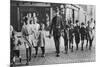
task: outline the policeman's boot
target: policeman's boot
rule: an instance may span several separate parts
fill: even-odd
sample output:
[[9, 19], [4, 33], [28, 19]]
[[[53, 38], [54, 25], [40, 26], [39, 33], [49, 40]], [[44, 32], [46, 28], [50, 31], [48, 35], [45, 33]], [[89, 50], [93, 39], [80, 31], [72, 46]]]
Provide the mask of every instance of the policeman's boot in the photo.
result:
[[54, 41], [57, 43], [55, 43], [56, 51], [56, 57], [57, 57], [61, 56], [59, 55], [60, 51], [59, 46], [59, 42]]
[[60, 57], [60, 54], [58, 53], [57, 52], [56, 57]]
[[57, 52], [56, 57], [60, 57], [60, 51], [58, 49]]
[[41, 57], [45, 57], [45, 47], [41, 47], [42, 53]]
[[59, 48], [57, 48], [56, 51], [56, 57], [59, 57], [60, 56], [59, 52], [60, 54]]

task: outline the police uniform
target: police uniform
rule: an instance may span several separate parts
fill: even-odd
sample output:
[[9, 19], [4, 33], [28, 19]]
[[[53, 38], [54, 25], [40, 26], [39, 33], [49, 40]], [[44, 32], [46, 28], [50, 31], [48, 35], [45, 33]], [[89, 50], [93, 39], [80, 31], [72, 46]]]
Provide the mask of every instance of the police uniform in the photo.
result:
[[61, 16], [59, 16], [55, 15], [57, 16], [53, 17], [51, 26], [50, 33], [50, 35], [53, 29], [54, 42], [55, 42], [56, 51], [57, 55], [56, 55], [58, 58], [60, 51], [60, 41], [61, 31], [63, 27], [63, 22]]

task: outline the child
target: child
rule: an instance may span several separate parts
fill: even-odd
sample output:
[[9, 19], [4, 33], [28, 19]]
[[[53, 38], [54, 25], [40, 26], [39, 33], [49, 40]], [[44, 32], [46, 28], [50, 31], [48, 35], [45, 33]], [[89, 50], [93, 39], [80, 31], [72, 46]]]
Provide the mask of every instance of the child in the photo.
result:
[[20, 52], [20, 48], [21, 42], [17, 35], [14, 35], [14, 39], [13, 43], [14, 41], [13, 46], [13, 62], [15, 65], [15, 58], [18, 57], [20, 61], [21, 64], [21, 59]]
[[[42, 53], [41, 57], [45, 57], [45, 37], [44, 24], [42, 22], [41, 24], [39, 32], [39, 35], [37, 45], [37, 51], [36, 51], [38, 55], [38, 48], [40, 47], [42, 51]], [[35, 57], [37, 56], [36, 54]]]

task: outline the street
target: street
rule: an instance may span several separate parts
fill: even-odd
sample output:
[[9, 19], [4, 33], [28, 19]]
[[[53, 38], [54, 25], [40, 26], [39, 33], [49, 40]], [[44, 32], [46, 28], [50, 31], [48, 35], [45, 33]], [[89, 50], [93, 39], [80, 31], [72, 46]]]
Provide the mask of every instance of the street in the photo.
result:
[[[64, 51], [64, 44], [62, 36], [60, 39], [61, 39], [60, 46], [60, 57], [56, 57], [55, 48], [53, 37], [51, 38], [47, 38], [46, 36], [45, 43], [46, 43], [45, 46], [46, 49], [44, 50], [46, 51], [44, 59], [42, 56], [41, 58], [41, 51], [40, 47], [38, 53], [39, 51], [38, 56], [39, 57], [34, 58], [34, 52], [35, 52], [33, 47], [32, 49], [32, 58], [29, 64], [30, 65], [43, 65], [52, 64], [56, 64], [71, 63], [86, 62], [94, 62], [95, 60], [95, 44], [93, 44], [92, 50], [87, 49], [89, 48], [86, 48], [85, 44], [86, 42], [85, 40], [84, 47], [84, 51], [81, 51], [81, 44], [79, 44], [79, 49], [80, 50], [76, 51], [76, 46], [74, 41], [74, 52], [71, 52], [70, 48], [68, 51], [68, 54], [65, 54]], [[24, 66], [26, 63], [26, 59], [25, 46], [23, 45], [21, 45], [20, 53], [22, 58], [22, 63], [19, 62], [18, 58], [16, 58], [16, 66]]]

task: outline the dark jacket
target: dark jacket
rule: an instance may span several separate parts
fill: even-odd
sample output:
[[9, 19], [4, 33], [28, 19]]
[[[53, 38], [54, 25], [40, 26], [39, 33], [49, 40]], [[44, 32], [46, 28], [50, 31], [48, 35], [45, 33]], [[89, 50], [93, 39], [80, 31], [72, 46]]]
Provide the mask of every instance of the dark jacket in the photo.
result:
[[86, 36], [86, 29], [83, 27], [80, 28], [81, 40], [85, 40], [84, 39]]

